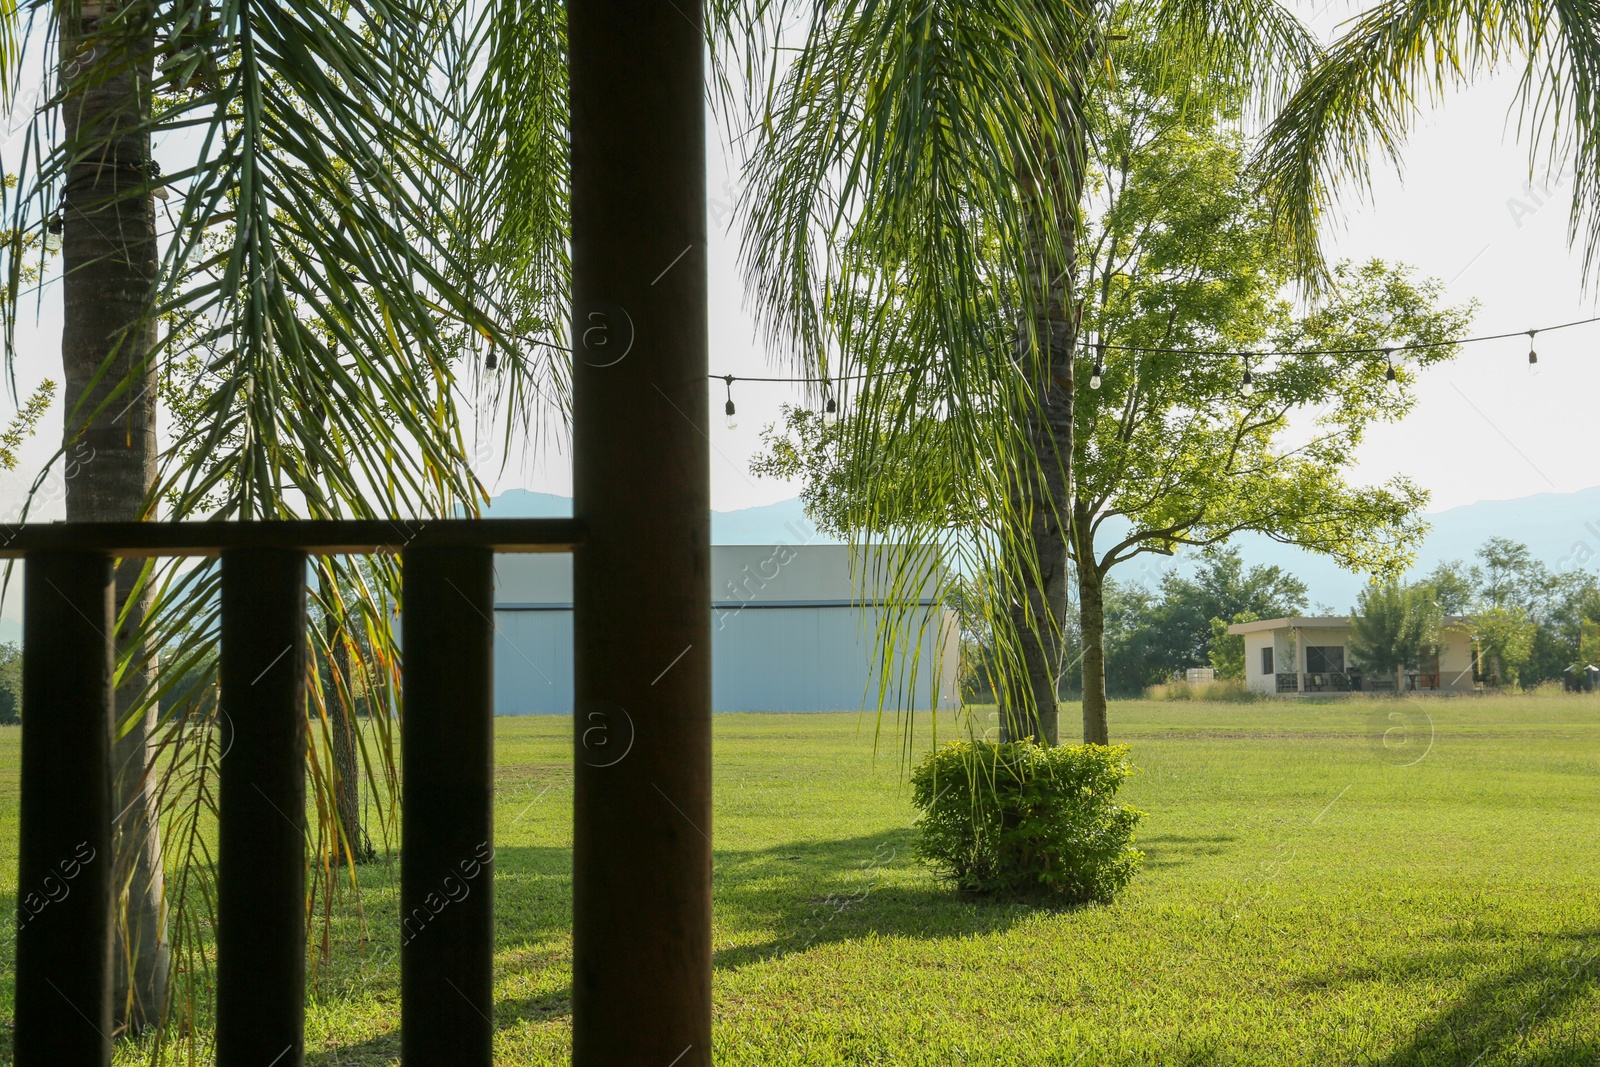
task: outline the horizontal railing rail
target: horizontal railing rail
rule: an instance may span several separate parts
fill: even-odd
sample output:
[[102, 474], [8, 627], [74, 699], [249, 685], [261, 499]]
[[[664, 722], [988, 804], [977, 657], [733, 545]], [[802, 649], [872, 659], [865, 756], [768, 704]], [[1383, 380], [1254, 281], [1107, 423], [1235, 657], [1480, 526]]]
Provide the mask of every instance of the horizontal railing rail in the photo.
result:
[[124, 558], [159, 556], [216, 556], [228, 548], [276, 548], [302, 550], [309, 555], [391, 554], [409, 547], [446, 546], [485, 546], [499, 553], [568, 551], [581, 540], [581, 524], [576, 519], [558, 518], [429, 519], [397, 518], [389, 519], [241, 521], [237, 522], [140, 522], [0, 524], [0, 558], [21, 558], [34, 551], [102, 551]]
[[138, 556], [221, 556], [221, 586], [216, 977], [216, 1064], [297, 1067], [303, 1062], [305, 976], [307, 561], [311, 555], [397, 553], [401, 556], [403, 650], [401, 918], [401, 1037], [403, 1063], [490, 1067], [493, 1035], [492, 798], [493, 557], [496, 552], [569, 551], [582, 540], [581, 524], [569, 519], [399, 519], [178, 523], [55, 523], [0, 527], [0, 556], [25, 558], [22, 759], [14, 1039], [18, 1067], [108, 1066], [111, 1052], [113, 635], [115, 631], [113, 559]]

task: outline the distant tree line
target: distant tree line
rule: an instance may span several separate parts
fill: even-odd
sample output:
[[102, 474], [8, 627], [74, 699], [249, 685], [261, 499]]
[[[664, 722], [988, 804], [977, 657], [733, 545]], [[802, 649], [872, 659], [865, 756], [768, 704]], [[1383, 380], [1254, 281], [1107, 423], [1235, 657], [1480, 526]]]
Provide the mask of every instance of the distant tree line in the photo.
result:
[[[1308, 590], [1304, 583], [1278, 566], [1245, 566], [1237, 549], [1226, 547], [1204, 551], [1192, 576], [1169, 569], [1153, 588], [1134, 582], [1115, 583], [1108, 604], [1105, 640], [1107, 690], [1122, 695], [1136, 694], [1190, 668], [1213, 667], [1222, 676], [1243, 676], [1242, 638], [1229, 638], [1225, 632], [1227, 623], [1305, 614], [1308, 610]], [[1076, 669], [1069, 684], [1079, 685]]]
[[[1584, 571], [1551, 571], [1521, 543], [1497, 537], [1488, 539], [1469, 562], [1457, 560], [1440, 564], [1418, 581], [1376, 583], [1342, 611], [1310, 603], [1306, 584], [1277, 565], [1246, 566], [1238, 549], [1225, 546], [1205, 550], [1190, 574], [1167, 570], [1153, 587], [1138, 582], [1107, 580], [1105, 594], [1105, 662], [1107, 691], [1128, 697], [1192, 668], [1214, 668], [1219, 678], [1243, 677], [1243, 639], [1226, 634], [1231, 623], [1298, 615], [1349, 613], [1369, 620], [1352, 641], [1352, 656], [1385, 673], [1412, 667], [1446, 616], [1471, 616], [1482, 675], [1489, 684], [1529, 687], [1560, 679], [1568, 666], [1600, 662], [1600, 576]], [[970, 696], [982, 701], [981, 665], [988, 648], [983, 632], [969, 628], [965, 641]], [[1065, 694], [1080, 692], [1082, 639], [1075, 628], [1067, 633], [1069, 668], [1062, 683]]]
[[[1153, 589], [1138, 582], [1107, 579], [1105, 586], [1105, 664], [1107, 692], [1118, 695], [1134, 695], [1191, 667], [1212, 667], [1234, 654], [1233, 643], [1238, 642], [1237, 660], [1242, 673], [1242, 639], [1214, 636], [1213, 620], [1239, 621], [1302, 614], [1309, 608], [1306, 584], [1279, 567], [1260, 565], [1246, 567], [1237, 549], [1225, 546], [1204, 549], [1192, 576], [1167, 570]], [[984, 700], [982, 663], [989, 651], [985, 632], [969, 624], [973, 616], [963, 611], [966, 678], [971, 699]], [[1073, 694], [1082, 691], [1082, 635], [1076, 626], [1069, 626], [1066, 636], [1068, 653], [1062, 691]]]
[[1587, 571], [1552, 571], [1532, 556], [1525, 544], [1498, 537], [1487, 540], [1476, 552], [1473, 564], [1456, 561], [1440, 564], [1417, 585], [1429, 591], [1443, 615], [1471, 615], [1480, 650], [1483, 673], [1499, 684], [1529, 687], [1560, 678], [1566, 667], [1600, 661], [1600, 578]]

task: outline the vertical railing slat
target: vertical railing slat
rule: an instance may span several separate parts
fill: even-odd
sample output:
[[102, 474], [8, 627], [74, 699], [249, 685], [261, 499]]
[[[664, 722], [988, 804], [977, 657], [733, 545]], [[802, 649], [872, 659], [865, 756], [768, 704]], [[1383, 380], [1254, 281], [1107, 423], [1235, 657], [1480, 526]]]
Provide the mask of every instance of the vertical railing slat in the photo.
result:
[[112, 561], [108, 554], [86, 552], [30, 552], [25, 565], [22, 752], [15, 994], [14, 1061], [19, 1067], [108, 1065], [111, 1052], [111, 895], [112, 877], [110, 761], [114, 622]]
[[493, 1019], [492, 803], [493, 799], [493, 553], [482, 547], [405, 549], [402, 567], [402, 649], [404, 660], [402, 723], [403, 789], [401, 873], [401, 1013], [402, 1063], [412, 1067], [491, 1067]]
[[220, 710], [221, 737], [217, 957], [217, 1064], [221, 1067], [300, 1067], [303, 1057], [305, 940], [306, 804], [304, 770], [306, 754], [306, 552], [253, 548], [222, 551]]

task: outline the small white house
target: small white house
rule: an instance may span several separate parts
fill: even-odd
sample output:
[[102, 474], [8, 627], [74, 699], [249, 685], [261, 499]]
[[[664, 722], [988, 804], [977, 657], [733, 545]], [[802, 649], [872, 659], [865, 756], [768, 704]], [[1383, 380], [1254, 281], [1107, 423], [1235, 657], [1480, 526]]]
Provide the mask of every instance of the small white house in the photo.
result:
[[[850, 548], [840, 545], [712, 546], [712, 642], [713, 706], [716, 711], [844, 711], [876, 706], [878, 693], [876, 630], [884, 608], [860, 601], [852, 576]], [[495, 714], [571, 714], [573, 707], [572, 557], [566, 554], [517, 554], [496, 556]], [[941, 709], [958, 705], [959, 631], [955, 612], [936, 600], [940, 575], [935, 568], [921, 589], [901, 594], [921, 632], [915, 655], [902, 658], [890, 680], [890, 704], [924, 710], [936, 701]]]
[[[1295, 694], [1364, 691], [1395, 691], [1397, 684], [1394, 674], [1374, 675], [1362, 671], [1347, 649], [1354, 631], [1349, 616], [1282, 618], [1232, 624], [1227, 632], [1243, 636], [1245, 645], [1245, 679], [1250, 690], [1266, 694]], [[1424, 660], [1419, 669], [1405, 672], [1403, 683], [1407, 691], [1436, 692], [1467, 692], [1476, 689], [1476, 656], [1469, 618], [1449, 615], [1445, 620], [1436, 654]]]

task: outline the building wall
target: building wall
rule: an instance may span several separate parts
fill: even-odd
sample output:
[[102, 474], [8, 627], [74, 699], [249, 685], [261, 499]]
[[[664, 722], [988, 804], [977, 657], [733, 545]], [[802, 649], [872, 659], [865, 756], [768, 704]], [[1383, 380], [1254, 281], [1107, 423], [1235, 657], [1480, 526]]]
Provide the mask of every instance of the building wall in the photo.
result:
[[[847, 546], [714, 546], [713, 551], [713, 707], [719, 711], [826, 711], [878, 706], [875, 635], [883, 612], [856, 604]], [[573, 708], [571, 562], [567, 554], [497, 556], [495, 679], [495, 714], [570, 714]], [[922, 630], [915, 654], [902, 659], [891, 675], [887, 704], [921, 709], [958, 703], [959, 633], [955, 613], [936, 604], [913, 609], [902, 623]], [[916, 599], [931, 599], [939, 577], [932, 573], [912, 591]]]
[[[1245, 653], [1245, 678], [1247, 686], [1252, 691], [1269, 695], [1276, 693], [1276, 672], [1281, 666], [1276, 645], [1277, 631], [1261, 631], [1243, 635]], [[1274, 670], [1271, 674], [1262, 672], [1262, 650], [1274, 647]]]
[[496, 631], [494, 657], [494, 707], [496, 715], [552, 714], [571, 714], [573, 706], [573, 621], [570, 607], [550, 610], [495, 610]]
[[[843, 545], [783, 545], [775, 546], [712, 546], [712, 600], [723, 611], [753, 602], [800, 602], [851, 603], [856, 600], [858, 575], [868, 591], [875, 591], [887, 566], [894, 562], [886, 552], [860, 558]], [[496, 555], [496, 604], [502, 607], [531, 604], [570, 606], [572, 598], [572, 557], [564, 552]], [[941, 575], [937, 556], [929, 552], [914, 569], [922, 580], [895, 592], [897, 600], [932, 599], [937, 593]]]

